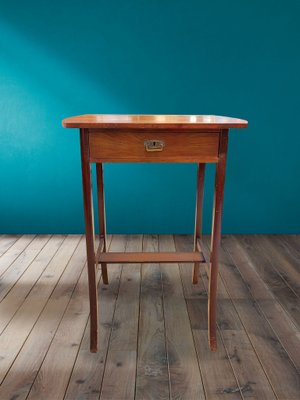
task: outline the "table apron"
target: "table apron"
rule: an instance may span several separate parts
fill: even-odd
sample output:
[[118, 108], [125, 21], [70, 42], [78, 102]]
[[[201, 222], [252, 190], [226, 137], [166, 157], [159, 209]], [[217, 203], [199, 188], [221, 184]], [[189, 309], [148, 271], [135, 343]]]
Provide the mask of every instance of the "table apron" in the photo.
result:
[[190, 162], [200, 162], [211, 163], [218, 162], [220, 130], [214, 130], [195, 132], [180, 132], [142, 131], [137, 132], [111, 131], [106, 132], [101, 130], [91, 129], [89, 132], [89, 161], [92, 162]]

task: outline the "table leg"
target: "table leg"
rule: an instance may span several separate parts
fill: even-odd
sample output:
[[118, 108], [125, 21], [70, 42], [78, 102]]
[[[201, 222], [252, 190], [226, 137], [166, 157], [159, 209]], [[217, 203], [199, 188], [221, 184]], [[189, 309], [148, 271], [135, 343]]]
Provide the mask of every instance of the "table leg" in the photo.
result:
[[[104, 191], [103, 168], [103, 163], [96, 163], [97, 184], [98, 206], [98, 211], [99, 231], [99, 235], [100, 241], [103, 240], [103, 249], [104, 253], [107, 249], [106, 236], [106, 229], [105, 212]], [[108, 280], [107, 265], [106, 263], [101, 263], [102, 278], [103, 284], [108, 284]]]
[[98, 305], [96, 277], [95, 250], [94, 239], [94, 218], [93, 211], [92, 188], [91, 168], [88, 157], [89, 151], [89, 146], [88, 139], [89, 141], [88, 131], [82, 128], [80, 131], [81, 152], [82, 174], [84, 210], [86, 237], [87, 260], [89, 292], [90, 310], [90, 348], [91, 352], [97, 352], [98, 340]]
[[216, 313], [217, 291], [218, 266], [219, 260], [219, 250], [221, 239], [221, 224], [224, 190], [226, 163], [228, 137], [228, 130], [222, 130], [220, 135], [219, 156], [219, 160], [216, 166], [215, 185], [214, 201], [213, 216], [210, 260], [208, 304], [208, 327], [209, 345], [211, 350], [214, 351], [217, 349], [216, 326]]
[[[198, 164], [197, 181], [196, 203], [195, 220], [194, 244], [194, 251], [197, 251], [197, 240], [202, 238], [202, 215], [203, 201], [204, 185], [205, 167], [205, 163]], [[193, 284], [197, 284], [199, 277], [199, 271], [200, 263], [196, 262], [193, 267], [193, 271], [192, 280]]]

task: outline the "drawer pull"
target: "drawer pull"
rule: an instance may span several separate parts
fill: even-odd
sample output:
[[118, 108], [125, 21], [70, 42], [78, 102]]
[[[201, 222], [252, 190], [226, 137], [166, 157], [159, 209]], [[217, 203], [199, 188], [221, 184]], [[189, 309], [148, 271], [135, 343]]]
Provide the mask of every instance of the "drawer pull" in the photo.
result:
[[162, 151], [164, 147], [165, 144], [163, 140], [146, 140], [145, 139], [144, 144], [146, 151], [151, 152], [158, 151]]

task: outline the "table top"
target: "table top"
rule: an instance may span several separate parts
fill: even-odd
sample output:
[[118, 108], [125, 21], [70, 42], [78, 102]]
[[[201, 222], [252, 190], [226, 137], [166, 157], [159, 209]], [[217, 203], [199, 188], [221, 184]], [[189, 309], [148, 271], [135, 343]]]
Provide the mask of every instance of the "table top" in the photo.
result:
[[106, 128], [116, 129], [120, 128], [141, 129], [149, 128], [168, 129], [216, 129], [239, 128], [246, 128], [248, 125], [248, 121], [240, 119], [222, 116], [206, 115], [145, 115], [105, 114], [87, 114], [66, 118], [62, 121], [62, 125], [66, 128]]

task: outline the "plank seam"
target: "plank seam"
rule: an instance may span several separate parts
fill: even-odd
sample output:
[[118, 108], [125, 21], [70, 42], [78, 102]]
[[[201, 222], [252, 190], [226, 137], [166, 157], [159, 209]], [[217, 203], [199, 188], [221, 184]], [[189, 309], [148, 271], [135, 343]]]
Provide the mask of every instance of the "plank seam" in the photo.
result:
[[[63, 399], [65, 399], [73, 373], [78, 357], [82, 343], [84, 339], [85, 333], [87, 329], [89, 322], [90, 314], [89, 314], [85, 325], [83, 331], [78, 349], [75, 357], [74, 362], [72, 366], [67, 384], [65, 390]], [[101, 282], [102, 276], [102, 272], [99, 277], [99, 279], [97, 279], [97, 287], [98, 287], [100, 280]], [[109, 250], [112, 240], [112, 236], [110, 236], [110, 240], [108, 246], [108, 250]], [[86, 263], [85, 262], [84, 269], [86, 265]], [[97, 264], [95, 263], [96, 264], [96, 268], [97, 268]]]
[[[16, 236], [16, 240], [4, 251], [0, 254], [0, 258], [15, 244], [19, 241], [18, 240], [24, 235], [14, 235]], [[5, 235], [1, 235], [0, 240], [1, 241], [3, 240]]]
[[[38, 321], [42, 313], [47, 305], [50, 298], [58, 284], [63, 274], [71, 259], [79, 244], [81, 240], [79, 240], [72, 253], [66, 265], [58, 279], [57, 283], [56, 284], [50, 294], [44, 306], [39, 314], [36, 319], [36, 320], [33, 325], [23, 343], [16, 355], [13, 362], [12, 362], [3, 379], [1, 383], [0, 384], [2, 384], [2, 383], [12, 367], [16, 359], [22, 350], [27, 340]], [[33, 384], [35, 381], [38, 373], [46, 355], [45, 356], [38, 370], [34, 380], [30, 386], [30, 389], [26, 397], [27, 398], [28, 397]], [[48, 349], [46, 353], [47, 355], [50, 346], [52, 342], [58, 328], [55, 331], [55, 333], [49, 345]], [[61, 319], [58, 325], [59, 326], [61, 322]], [[74, 289], [77, 284], [77, 282], [74, 287]], [[70, 300], [72, 296], [70, 296], [69, 302]]]
[[[70, 302], [72, 298], [74, 292], [83, 273], [83, 271], [86, 265], [86, 261], [82, 267], [81, 271], [75, 285], [73, 287], [72, 292], [67, 303], [64, 311], [60, 319], [54, 334], [50, 342], [47, 350], [36, 373], [35, 377], [30, 386], [30, 388], [26, 397], [26, 399], [28, 398], [31, 392], [33, 386], [36, 380], [40, 370], [48, 353], [51, 346], [65, 314], [68, 308]], [[42, 311], [43, 311], [47, 304], [52, 294], [59, 282], [65, 270], [74, 254], [80, 243], [82, 239], [82, 234], [77, 244], [68, 261], [54, 288], [45, 305]], [[37, 322], [42, 312], [41, 312], [38, 317], [36, 321]], [[24, 345], [26, 341], [25, 339], [24, 343]]]
[[[249, 334], [241, 318], [237, 309], [234, 301], [231, 297], [227, 286], [220, 272], [219, 274], [221, 279], [230, 299], [235, 310], [247, 336], [255, 353], [260, 364], [273, 391], [275, 397], [280, 400], [278, 397], [276, 392], [268, 375], [261, 360], [259, 355], [256, 350], [254, 345], [253, 344]], [[231, 256], [224, 247], [223, 248], [227, 254], [229, 254], [230, 258], [237, 269], [242, 278], [242, 279], [244, 283], [244, 280], [238, 268], [233, 260]], [[255, 303], [259, 308], [261, 310], [257, 303], [257, 302], [253, 297], [251, 291], [250, 294], [253, 299]], [[275, 334], [277, 336], [273, 329], [271, 328], [272, 330]], [[264, 313], [263, 314], [265, 319], [266, 319]], [[268, 321], [267, 321], [269, 325], [270, 325]]]
[[[23, 302], [21, 303], [5, 326], [0, 333], [0, 335], [2, 334], [13, 318], [18, 311], [22, 306], [24, 302], [30, 294], [33, 289], [35, 285], [47, 268], [52, 260], [55, 256], [62, 245], [66, 238], [66, 235], [65, 237], [61, 243], [52, 256], [49, 261], [45, 266], [43, 270], [42, 270], [40, 274], [34, 282], [34, 284], [26, 295]], [[10, 292], [13, 289], [11, 288], [10, 290], [1, 301], [2, 302]], [[53, 236], [52, 234], [49, 240], [46, 244], [50, 241]], [[32, 263], [31, 262], [27, 268], [29, 268]], [[25, 273], [27, 269], [23, 272]], [[35, 260], [31, 261], [34, 262], [34, 261]], [[14, 284], [13, 287], [15, 286]]]
[[[298, 372], [297, 366], [295, 364], [291, 358], [290, 359], [289, 353], [284, 346], [276, 332], [272, 326], [265, 313], [252, 293], [252, 291], [248, 288], [249, 293], [254, 302], [268, 324], [280, 343], [280, 344], [285, 351], [288, 356], [288, 358], [290, 362], [297, 372]], [[239, 273], [244, 283], [246, 284], [246, 282], [244, 278], [242, 273], [234, 260], [230, 252], [224, 246], [224, 250], [229, 256]], [[293, 321], [287, 313], [285, 309], [280, 302], [276, 299], [272, 293], [273, 292], [270, 292], [274, 299], [280, 306], [283, 310], [292, 324], [296, 327]], [[223, 277], [222, 280], [227, 291], [228, 293], [228, 290], [224, 282]]]
[[[27, 248], [33, 241], [37, 236], [38, 235], [34, 235], [32, 238], [32, 239], [24, 248], [21, 252], [17, 255], [16, 256], [7, 267], [0, 275], [1, 278], [2, 276], [11, 266], [20, 256]], [[25, 235], [21, 236], [13, 245], [15, 245], [21, 238], [25, 236]], [[2, 258], [2, 255], [1, 256]]]
[[[197, 357], [197, 361], [201, 379], [201, 381], [203, 388], [205, 399], [208, 399], [208, 396], [207, 391], [205, 387], [203, 377], [203, 373], [199, 360], [200, 356], [197, 350], [194, 334], [192, 327], [192, 324], [186, 298], [185, 293], [185, 289], [182, 277], [182, 272], [183, 265], [180, 263], [178, 263], [180, 280], [182, 286], [182, 290], [184, 295], [184, 299], [187, 311], [187, 314], [189, 319], [190, 327], [192, 334], [193, 342], [195, 350]], [[173, 234], [174, 245], [177, 250], [178, 246], [175, 239]]]
[[[1, 301], [5, 299], [5, 298], [10, 292], [21, 278], [29, 267], [35, 261], [38, 256], [42, 251], [49, 241], [53, 235], [50, 235], [50, 237], [48, 237], [48, 239], [43, 245], [41, 248], [34, 257], [24, 270], [18, 277], [16, 281], [15, 280], [13, 284], [10, 288], [6, 294], [5, 292], [5, 294], [1, 300]], [[2, 273], [1, 278], [3, 275]], [[32, 243], [31, 241], [30, 244]], [[5, 271], [6, 272], [8, 269]], [[36, 236], [37, 238], [37, 235]]]
[[[123, 273], [123, 265], [122, 263], [121, 268], [119, 280], [117, 294], [115, 301], [113, 313], [112, 318], [112, 322], [109, 335], [106, 352], [105, 351], [104, 364], [103, 373], [102, 375], [100, 387], [100, 392], [98, 398], [99, 400], [101, 399], [103, 384], [105, 373], [107, 359], [110, 346], [110, 342], [112, 334], [113, 328], [114, 319], [116, 311], [117, 302], [119, 295], [120, 288], [122, 275]], [[126, 240], [125, 247], [124, 251], [126, 252], [126, 250], [128, 242], [127, 236], [126, 235]], [[113, 236], [112, 239], [113, 241]]]

